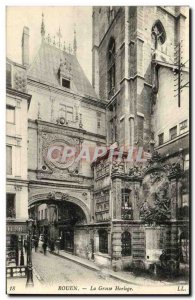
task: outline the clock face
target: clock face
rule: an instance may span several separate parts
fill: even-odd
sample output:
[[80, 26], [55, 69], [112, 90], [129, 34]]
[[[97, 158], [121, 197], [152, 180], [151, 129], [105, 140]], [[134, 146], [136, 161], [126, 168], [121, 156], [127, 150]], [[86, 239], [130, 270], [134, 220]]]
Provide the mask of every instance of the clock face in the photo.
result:
[[46, 164], [50, 166], [51, 167], [53, 167], [61, 169], [66, 169], [70, 167], [74, 164], [76, 158], [77, 152], [78, 154], [79, 146], [77, 145], [72, 145], [62, 140], [56, 140], [52, 142], [51, 142], [47, 148], [45, 152], [45, 158]]

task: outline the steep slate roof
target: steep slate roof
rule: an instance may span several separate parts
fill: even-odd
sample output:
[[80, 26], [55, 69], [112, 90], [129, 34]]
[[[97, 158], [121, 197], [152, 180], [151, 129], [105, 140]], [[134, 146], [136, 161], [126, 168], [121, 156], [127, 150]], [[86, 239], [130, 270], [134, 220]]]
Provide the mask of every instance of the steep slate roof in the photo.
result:
[[43, 41], [33, 62], [28, 70], [28, 76], [32, 77], [35, 79], [57, 87], [61, 87], [59, 79], [58, 72], [60, 65], [60, 60], [65, 61], [65, 58], [68, 63], [71, 63], [71, 67], [72, 81], [71, 90], [76, 93], [88, 96], [98, 98], [92, 86], [83, 71], [75, 55], [70, 54], [62, 50], [61, 50], [54, 46], [50, 45]]

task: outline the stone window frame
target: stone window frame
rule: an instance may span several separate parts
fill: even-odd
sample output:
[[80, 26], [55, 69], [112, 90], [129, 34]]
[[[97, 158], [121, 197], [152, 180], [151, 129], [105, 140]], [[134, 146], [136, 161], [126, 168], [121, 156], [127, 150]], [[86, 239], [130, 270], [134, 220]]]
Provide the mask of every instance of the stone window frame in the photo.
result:
[[[9, 145], [6, 145], [6, 174], [9, 175], [13, 175], [13, 146]], [[8, 148], [10, 152], [8, 155]]]
[[100, 129], [101, 127], [101, 121], [102, 117], [101, 119], [101, 113], [99, 112], [97, 112], [97, 129]]
[[177, 125], [173, 127], [169, 130], [170, 141], [171, 140], [172, 140], [176, 138], [177, 136]]
[[110, 116], [109, 121], [109, 128], [110, 126], [109, 130], [110, 136], [109, 138], [111, 143], [114, 143], [118, 141], [118, 134], [117, 121], [118, 123], [117, 114], [117, 106], [118, 102], [117, 101], [117, 97], [114, 101], [109, 107]]
[[131, 256], [132, 255], [132, 251], [131, 234], [129, 231], [124, 231], [121, 235], [121, 254], [123, 257], [127, 256]]
[[[12, 124], [16, 124], [16, 107], [12, 105], [6, 104], [6, 123]], [[9, 111], [12, 111], [13, 113], [13, 118], [9, 119], [8, 115]], [[11, 120], [12, 119], [14, 120]]]
[[107, 73], [108, 79], [107, 83], [108, 89], [108, 98], [112, 97], [113, 96], [115, 92], [116, 82], [116, 43], [114, 37], [111, 37], [108, 44], [107, 57]]
[[159, 147], [161, 145], [163, 145], [164, 141], [164, 132], [158, 135], [158, 143]]
[[182, 134], [186, 132], [188, 128], [188, 120], [187, 119], [179, 123], [179, 133]]
[[108, 233], [105, 229], [101, 229], [98, 231], [99, 239], [99, 252], [101, 253], [108, 254]]
[[[66, 123], [71, 122], [75, 121], [74, 120], [74, 107], [69, 105], [67, 105], [60, 103], [59, 114], [59, 118], [64, 118]], [[72, 118], [69, 118], [68, 115], [69, 117], [71, 113]], [[70, 110], [71, 108], [71, 112]]]
[[[189, 246], [190, 248], [189, 243], [189, 232], [187, 231], [183, 231], [180, 233], [179, 240], [181, 252], [181, 259], [184, 264], [188, 264], [189, 262]], [[183, 255], [185, 251], [185, 258]]]
[[[70, 89], [71, 83], [70, 79], [67, 78], [63, 76], [61, 76], [61, 86], [65, 88]], [[64, 82], [68, 83], [68, 86], [63, 84], [63, 82], [66, 83]]]
[[11, 88], [12, 86], [12, 64], [8, 62], [6, 62], [6, 87]]
[[[16, 217], [16, 194], [14, 193], [6, 193], [6, 218], [10, 218], [15, 219]], [[8, 206], [8, 202], [13, 202], [13, 204], [11, 210], [8, 211], [9, 207]], [[8, 197], [12, 196], [11, 197], [13, 198], [8, 199]], [[10, 201], [11, 200], [13, 201]]]
[[[121, 191], [121, 215], [122, 219], [126, 219], [131, 220], [133, 219], [133, 209], [132, 202], [130, 198], [131, 189], [127, 188], [122, 188]], [[128, 202], [126, 207], [125, 203]]]

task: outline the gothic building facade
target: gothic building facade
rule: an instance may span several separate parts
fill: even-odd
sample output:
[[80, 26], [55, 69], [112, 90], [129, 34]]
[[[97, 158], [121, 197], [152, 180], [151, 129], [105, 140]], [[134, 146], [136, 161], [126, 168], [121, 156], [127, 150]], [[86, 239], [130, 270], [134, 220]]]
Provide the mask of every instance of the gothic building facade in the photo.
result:
[[188, 218], [189, 196], [188, 186], [189, 152], [189, 91], [188, 87], [189, 79], [188, 69], [185, 63], [189, 58], [187, 23], [188, 10], [184, 8], [172, 7], [94, 7], [93, 12], [93, 85], [98, 96], [106, 101], [107, 144], [116, 147], [116, 152], [126, 146], [143, 147], [150, 159], [145, 163], [130, 163], [126, 161], [127, 155], [123, 154], [123, 159], [119, 162], [108, 163], [109, 155], [94, 164], [94, 196], [95, 218], [97, 229], [97, 238], [101, 244], [101, 235], [104, 245], [107, 235], [107, 242], [103, 252], [108, 256], [96, 252], [95, 259], [118, 269], [137, 265], [148, 268], [153, 263], [158, 262], [163, 249], [169, 261], [179, 261], [178, 253], [184, 251], [182, 261], [187, 262], [188, 243]]
[[[88, 226], [93, 221], [92, 217], [93, 205], [92, 199], [93, 191], [93, 174], [90, 163], [73, 162], [71, 159], [67, 162], [63, 163], [60, 157], [63, 151], [64, 147], [73, 146], [78, 151], [86, 145], [93, 148], [98, 144], [106, 144], [105, 131], [105, 101], [100, 101], [97, 97], [92, 87], [84, 73], [77, 59], [76, 53], [77, 49], [76, 40], [76, 35], [74, 41], [74, 50], [67, 49], [66, 50], [59, 40], [58, 44], [50, 40], [49, 36], [45, 37], [45, 25], [43, 19], [41, 30], [41, 35], [42, 41], [36, 57], [33, 62], [28, 68], [28, 90], [32, 97], [32, 102], [29, 109], [28, 133], [29, 141], [28, 148], [29, 201], [30, 213], [36, 221], [37, 229], [39, 233], [47, 234], [48, 238], [55, 241], [59, 237], [61, 241], [61, 248], [80, 256], [85, 256], [87, 247], [90, 243], [90, 238], [88, 234]], [[53, 155], [60, 159], [53, 160], [47, 155], [50, 148]], [[29, 37], [24, 31], [23, 38], [28, 46]], [[23, 52], [30, 53], [28, 48], [23, 47]]]
[[[135, 266], [148, 268], [158, 262], [163, 251], [175, 269], [183, 263], [187, 264], [189, 259], [188, 217], [189, 199], [188, 179], [189, 165], [189, 114], [188, 65], [181, 58], [181, 50], [188, 56], [188, 10], [180, 7], [94, 7], [92, 16], [93, 24], [92, 55], [92, 86], [88, 81], [77, 59], [77, 43], [75, 34], [72, 50], [64, 48], [60, 41], [56, 44], [46, 32], [43, 18], [41, 28], [41, 44], [33, 63], [29, 66], [29, 29], [25, 27], [23, 32], [22, 45], [23, 64], [27, 69], [27, 89], [32, 98], [28, 113], [28, 186], [29, 214], [35, 221], [36, 234], [44, 233], [52, 241], [60, 240], [60, 248], [79, 256], [94, 260], [97, 264], [119, 270]], [[70, 159], [63, 161], [63, 150], [73, 145], [77, 152], [86, 147], [106, 146], [108, 150], [103, 156], [92, 163], [85, 160], [77, 161]], [[128, 160], [129, 149], [143, 149], [145, 161]], [[110, 152], [114, 153], [110, 161]]]

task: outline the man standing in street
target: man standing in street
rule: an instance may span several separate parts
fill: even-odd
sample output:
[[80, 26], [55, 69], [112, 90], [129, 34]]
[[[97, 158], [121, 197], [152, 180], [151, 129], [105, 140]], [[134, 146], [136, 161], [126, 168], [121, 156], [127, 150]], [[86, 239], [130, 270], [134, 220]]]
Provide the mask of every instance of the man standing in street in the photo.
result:
[[44, 241], [42, 246], [44, 254], [45, 256], [46, 254], [47, 249], [47, 245], [46, 241]]

